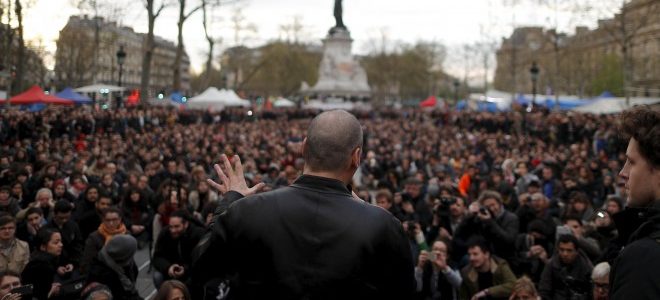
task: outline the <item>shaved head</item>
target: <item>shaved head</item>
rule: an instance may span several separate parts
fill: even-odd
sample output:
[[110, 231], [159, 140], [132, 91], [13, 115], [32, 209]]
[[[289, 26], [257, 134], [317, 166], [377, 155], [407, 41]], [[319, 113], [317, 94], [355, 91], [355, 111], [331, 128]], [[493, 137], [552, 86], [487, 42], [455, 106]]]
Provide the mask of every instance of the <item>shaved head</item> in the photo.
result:
[[313, 171], [338, 171], [346, 168], [350, 161], [352, 152], [358, 147], [362, 147], [363, 134], [361, 126], [357, 119], [351, 114], [342, 110], [335, 110], [321, 113], [313, 119], [308, 129], [306, 142], [303, 154], [307, 167]]

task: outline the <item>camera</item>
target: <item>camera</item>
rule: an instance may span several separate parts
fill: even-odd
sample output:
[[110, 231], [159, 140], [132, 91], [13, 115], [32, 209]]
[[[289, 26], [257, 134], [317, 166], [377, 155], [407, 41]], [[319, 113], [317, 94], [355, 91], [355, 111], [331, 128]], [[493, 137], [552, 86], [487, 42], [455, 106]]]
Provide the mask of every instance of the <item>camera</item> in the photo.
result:
[[439, 197], [441, 198], [436, 198], [435, 202], [436, 204], [434, 207], [433, 212], [439, 216], [440, 217], [445, 217], [449, 216], [449, 207], [457, 202], [456, 198], [454, 197]]
[[479, 210], [479, 214], [481, 214], [485, 215], [489, 214], [489, 211], [484, 207], [480, 207]]

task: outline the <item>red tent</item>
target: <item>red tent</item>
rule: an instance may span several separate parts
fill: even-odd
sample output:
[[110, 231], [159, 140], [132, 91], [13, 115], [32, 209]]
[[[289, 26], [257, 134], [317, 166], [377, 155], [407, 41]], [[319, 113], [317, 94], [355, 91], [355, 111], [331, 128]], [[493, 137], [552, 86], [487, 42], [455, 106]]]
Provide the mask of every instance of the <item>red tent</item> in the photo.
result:
[[437, 104], [437, 98], [434, 96], [429, 96], [428, 98], [421, 102], [420, 103], [420, 107], [435, 107]]
[[40, 103], [47, 104], [72, 105], [75, 103], [71, 100], [65, 99], [49, 95], [46, 95], [40, 87], [35, 85], [29, 89], [22, 93], [10, 98], [10, 104], [17, 105], [27, 105]]

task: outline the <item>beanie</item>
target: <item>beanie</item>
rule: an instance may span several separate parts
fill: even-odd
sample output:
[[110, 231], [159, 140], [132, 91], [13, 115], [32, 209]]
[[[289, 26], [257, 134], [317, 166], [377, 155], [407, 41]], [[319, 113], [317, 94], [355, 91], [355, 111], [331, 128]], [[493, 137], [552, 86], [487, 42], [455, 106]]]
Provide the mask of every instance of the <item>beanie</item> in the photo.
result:
[[132, 260], [134, 255], [137, 250], [137, 242], [135, 238], [130, 235], [126, 234], [120, 234], [112, 237], [104, 247], [103, 247], [102, 251], [106, 252], [110, 258], [112, 258], [118, 265], [125, 266], [129, 264]]

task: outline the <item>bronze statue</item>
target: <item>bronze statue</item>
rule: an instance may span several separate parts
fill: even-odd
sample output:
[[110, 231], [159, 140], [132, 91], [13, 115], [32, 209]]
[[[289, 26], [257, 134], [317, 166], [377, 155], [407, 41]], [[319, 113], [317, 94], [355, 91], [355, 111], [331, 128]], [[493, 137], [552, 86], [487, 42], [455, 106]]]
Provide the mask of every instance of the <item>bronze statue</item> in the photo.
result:
[[343, 14], [342, 4], [342, 0], [335, 0], [334, 12], [334, 16], [336, 20], [336, 24], [335, 28], [339, 28], [346, 29], [346, 27], [344, 23], [343, 22], [342, 14]]

